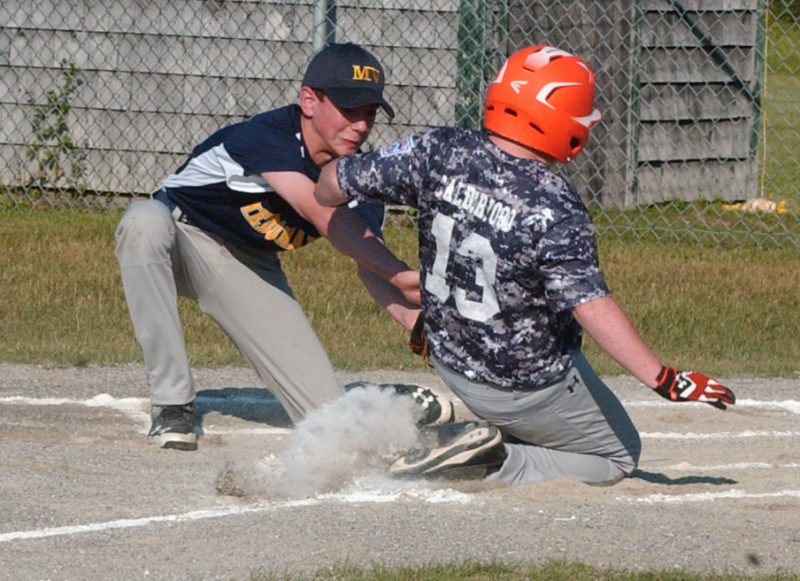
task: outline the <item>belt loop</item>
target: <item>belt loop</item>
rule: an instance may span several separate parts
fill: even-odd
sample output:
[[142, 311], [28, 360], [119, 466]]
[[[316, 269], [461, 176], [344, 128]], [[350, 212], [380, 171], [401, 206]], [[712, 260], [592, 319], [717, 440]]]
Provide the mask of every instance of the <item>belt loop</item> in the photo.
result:
[[176, 205], [172, 210], [172, 214], [175, 221], [188, 225], [192, 225], [185, 213]]
[[179, 207], [175, 206], [172, 210], [172, 214], [175, 221], [182, 222], [183, 217], [184, 217], [183, 213]]

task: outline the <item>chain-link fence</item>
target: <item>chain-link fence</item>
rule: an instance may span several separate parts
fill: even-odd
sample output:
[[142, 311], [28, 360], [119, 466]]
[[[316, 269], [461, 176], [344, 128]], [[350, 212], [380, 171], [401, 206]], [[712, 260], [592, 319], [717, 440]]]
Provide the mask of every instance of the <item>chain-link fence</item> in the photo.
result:
[[0, 7], [0, 207], [106, 207], [124, 205], [131, 197], [151, 193], [163, 177], [178, 166], [193, 145], [217, 127], [296, 100], [300, 78], [313, 51], [331, 40], [359, 42], [378, 56], [387, 71], [387, 96], [398, 114], [392, 122], [381, 116], [368, 144], [371, 148], [430, 125], [480, 126], [484, 89], [504, 57], [525, 44], [551, 44], [583, 56], [597, 73], [597, 104], [605, 117], [576, 161], [558, 168], [578, 186], [602, 234], [636, 239], [693, 240], [711, 244], [800, 245], [800, 92], [800, 1], [734, 0], [552, 0], [304, 0], [152, 0], [5, 0]]

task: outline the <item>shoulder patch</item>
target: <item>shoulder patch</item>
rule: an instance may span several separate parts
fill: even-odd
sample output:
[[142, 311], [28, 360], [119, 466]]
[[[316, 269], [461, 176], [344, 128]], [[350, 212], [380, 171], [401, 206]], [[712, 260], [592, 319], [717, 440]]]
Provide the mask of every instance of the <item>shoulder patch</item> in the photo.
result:
[[380, 148], [379, 152], [381, 157], [386, 157], [407, 152], [410, 151], [413, 145], [413, 138], [409, 136], [393, 143]]

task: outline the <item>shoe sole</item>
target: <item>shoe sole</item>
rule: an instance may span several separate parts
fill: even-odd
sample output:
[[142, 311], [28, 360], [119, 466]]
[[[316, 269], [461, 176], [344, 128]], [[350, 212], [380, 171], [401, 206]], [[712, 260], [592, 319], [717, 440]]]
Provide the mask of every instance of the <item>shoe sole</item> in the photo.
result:
[[[453, 402], [449, 399], [442, 396], [438, 395], [428, 388], [414, 384], [394, 383], [384, 383], [378, 384], [362, 381], [348, 383], [345, 387], [346, 391], [358, 388], [376, 387], [382, 390], [390, 390], [401, 396], [407, 396], [411, 397], [419, 408], [427, 412], [431, 404], [437, 404], [439, 408], [439, 413], [436, 418], [431, 419], [423, 417], [416, 423], [420, 426], [427, 426], [440, 425], [453, 422], [455, 419], [455, 410]], [[427, 400], [427, 405], [423, 405], [419, 400], [421, 398]], [[433, 401], [428, 400], [425, 394], [429, 394]]]
[[462, 467], [471, 460], [502, 442], [502, 437], [498, 429], [487, 422], [477, 422], [477, 425], [468, 432], [456, 437], [444, 446], [431, 449], [422, 458], [411, 460], [409, 455], [401, 457], [392, 464], [389, 471], [392, 476], [402, 477], [415, 476], [434, 476], [453, 468]]
[[172, 432], [168, 432], [163, 434], [148, 437], [148, 443], [158, 446], [165, 449], [172, 449], [184, 451], [196, 451], [198, 447], [196, 434], [183, 434]]
[[[455, 411], [452, 401], [436, 394], [431, 389], [420, 386], [413, 385], [395, 384], [411, 389], [406, 393], [411, 396], [417, 405], [423, 410], [423, 417], [418, 420], [417, 424], [420, 426], [435, 426], [453, 422], [455, 417]], [[438, 408], [438, 415], [434, 418], [429, 418], [425, 415]]]
[[434, 421], [427, 424], [428, 425], [441, 425], [451, 423], [455, 420], [455, 411], [453, 403], [451, 400], [439, 396], [435, 396], [440, 406], [441, 412], [439, 416]]

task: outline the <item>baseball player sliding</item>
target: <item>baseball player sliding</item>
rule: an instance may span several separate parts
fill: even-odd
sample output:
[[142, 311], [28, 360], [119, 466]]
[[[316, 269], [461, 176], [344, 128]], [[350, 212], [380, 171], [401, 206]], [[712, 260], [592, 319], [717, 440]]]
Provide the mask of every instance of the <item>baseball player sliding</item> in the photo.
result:
[[453, 474], [466, 469], [511, 484], [565, 477], [596, 485], [616, 483], [635, 470], [641, 451], [640, 436], [618, 398], [600, 379], [580, 351], [584, 331], [638, 380], [671, 402], [700, 401], [722, 409], [735, 402], [734, 394], [709, 376], [665, 366], [642, 339], [610, 293], [599, 268], [594, 227], [575, 188], [550, 170], [554, 164], [570, 162], [586, 145], [591, 127], [602, 119], [594, 104], [595, 76], [583, 59], [550, 46], [532, 46], [516, 52], [503, 65], [485, 95], [485, 132], [445, 127], [427, 130], [370, 153], [343, 157], [324, 166], [315, 195], [320, 202], [333, 207], [354, 200], [379, 200], [418, 208], [424, 334], [433, 366], [445, 383], [481, 421], [440, 429], [427, 447], [400, 458], [391, 469], [396, 476]]

